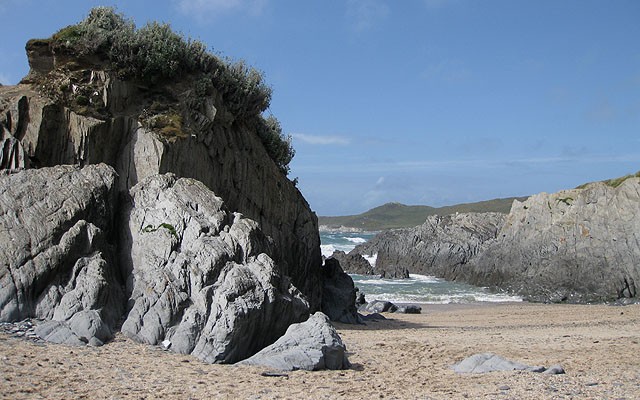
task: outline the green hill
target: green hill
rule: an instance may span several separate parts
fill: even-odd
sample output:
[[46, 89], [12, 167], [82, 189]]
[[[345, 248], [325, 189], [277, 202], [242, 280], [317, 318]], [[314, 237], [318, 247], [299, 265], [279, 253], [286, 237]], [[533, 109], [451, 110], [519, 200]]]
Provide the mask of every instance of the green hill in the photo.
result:
[[422, 224], [429, 215], [446, 215], [458, 212], [494, 212], [509, 213], [513, 199], [523, 201], [527, 197], [511, 197], [513, 198], [496, 199], [472, 203], [461, 204], [436, 208], [428, 206], [411, 206], [398, 203], [388, 203], [357, 215], [328, 217], [324, 216], [319, 216], [319, 224], [322, 228], [335, 229], [341, 227], [353, 228], [368, 231], [377, 231], [391, 229], [413, 227]]

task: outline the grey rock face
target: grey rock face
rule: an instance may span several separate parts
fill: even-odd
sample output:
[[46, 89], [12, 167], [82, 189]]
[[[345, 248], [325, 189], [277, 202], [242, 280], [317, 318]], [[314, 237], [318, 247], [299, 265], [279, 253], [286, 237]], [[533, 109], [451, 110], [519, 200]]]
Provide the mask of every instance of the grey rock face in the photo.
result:
[[273, 243], [258, 228], [258, 224], [238, 214], [226, 211], [222, 201], [200, 182], [168, 174], [149, 177], [131, 189], [132, 200], [122, 224], [121, 262], [128, 277], [127, 290], [130, 295], [130, 311], [121, 329], [124, 333], [142, 342], [156, 344], [168, 340], [173, 351], [193, 355], [207, 362], [235, 362], [250, 356], [282, 335], [290, 324], [304, 320], [308, 315], [308, 304], [269, 255], [273, 252]]
[[361, 322], [359, 318], [355, 304], [356, 302], [356, 290], [352, 278], [342, 270], [339, 261], [333, 258], [327, 258], [322, 268], [323, 282], [322, 311], [333, 321], [341, 322], [351, 324], [356, 324]]
[[[84, 165], [105, 163], [115, 168], [119, 176], [118, 189], [124, 192], [148, 176], [171, 172], [178, 176], [198, 179], [222, 198], [229, 209], [243, 214], [259, 223], [263, 232], [274, 239], [275, 249], [271, 256], [307, 297], [313, 309], [319, 309], [321, 298], [320, 274], [321, 258], [317, 218], [302, 195], [271, 160], [250, 122], [236, 119], [227, 109], [220, 96], [202, 99], [202, 105], [176, 104], [171, 107], [184, 110], [183, 123], [194, 133], [170, 140], [144, 127], [143, 105], [148, 100], [135, 83], [122, 81], [108, 71], [88, 70], [84, 72], [85, 80], [73, 84], [88, 87], [98, 95], [91, 99], [108, 111], [99, 118], [78, 114], [66, 105], [48, 98], [26, 84], [0, 87], [0, 168], [9, 169], [74, 164]], [[44, 76], [62, 67], [67, 60], [56, 56], [40, 42], [29, 43], [31, 78]], [[179, 99], [189, 98], [188, 90], [171, 95]], [[51, 79], [63, 74], [54, 72]]]
[[113, 247], [106, 238], [113, 225], [113, 200], [116, 175], [112, 168], [102, 164], [84, 168], [65, 166], [0, 174], [0, 288], [0, 321], [15, 321], [33, 317], [55, 321], [46, 332], [60, 342], [75, 342], [104, 341], [110, 338], [114, 327], [122, 314], [123, 295]]
[[548, 374], [564, 374], [564, 370], [561, 366], [556, 365], [548, 369], [540, 366], [530, 366], [503, 358], [494, 354], [488, 353], [481, 353], [468, 357], [452, 367], [453, 370], [458, 373], [485, 373], [499, 371], [509, 371], [522, 370], [532, 372], [540, 372]]
[[458, 276], [462, 267], [474, 256], [481, 251], [486, 242], [495, 238], [505, 218], [505, 214], [495, 213], [466, 213], [444, 216], [430, 216], [423, 225], [414, 228], [389, 231], [381, 233], [365, 244], [357, 246], [352, 252], [362, 254], [377, 254], [376, 272], [380, 274], [385, 273], [385, 277], [402, 276], [405, 269], [413, 273], [439, 276], [454, 281]]
[[523, 203], [515, 201], [511, 211], [495, 242], [491, 244], [469, 264], [465, 279], [471, 283], [508, 288], [534, 301], [567, 301], [572, 302], [611, 301], [620, 298], [637, 297], [640, 280], [640, 193], [640, 179], [632, 177], [616, 188], [600, 183], [589, 184], [586, 188], [563, 191], [553, 194], [542, 193], [531, 197]]
[[348, 254], [340, 250], [336, 250], [330, 257], [339, 261], [340, 265], [345, 272], [353, 274], [374, 275], [375, 271], [373, 267], [361, 254], [352, 252], [348, 253]]
[[267, 347], [251, 357], [238, 364], [245, 365], [259, 365], [283, 371], [300, 370], [318, 370], [329, 369], [336, 370], [349, 368], [350, 364], [346, 355], [346, 349], [335, 329], [331, 324], [329, 318], [321, 312], [317, 312], [303, 323], [291, 325], [285, 334], [273, 344]]

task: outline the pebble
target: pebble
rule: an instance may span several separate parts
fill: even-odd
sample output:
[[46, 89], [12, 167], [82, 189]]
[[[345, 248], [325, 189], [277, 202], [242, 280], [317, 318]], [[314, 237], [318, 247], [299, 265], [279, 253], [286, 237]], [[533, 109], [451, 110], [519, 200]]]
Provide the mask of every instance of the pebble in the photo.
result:
[[29, 319], [21, 321], [15, 322], [4, 322], [0, 323], [0, 331], [7, 333], [13, 337], [31, 341], [33, 342], [40, 343], [44, 342], [35, 332], [35, 324]]
[[501, 387], [500, 385], [499, 390], [506, 391], [511, 389], [510, 386], [504, 385], [502, 386]]

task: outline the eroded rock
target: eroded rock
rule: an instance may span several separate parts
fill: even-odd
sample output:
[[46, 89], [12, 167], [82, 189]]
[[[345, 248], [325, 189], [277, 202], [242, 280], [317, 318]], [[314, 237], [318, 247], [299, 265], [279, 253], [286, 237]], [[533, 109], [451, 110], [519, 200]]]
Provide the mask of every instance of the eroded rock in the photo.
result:
[[294, 370], [319, 370], [326, 369], [337, 370], [351, 368], [346, 353], [346, 348], [327, 316], [320, 311], [308, 318], [307, 322], [291, 325], [285, 334], [272, 345], [262, 350], [253, 356], [239, 363], [243, 365], [260, 365], [279, 370], [289, 371]]
[[124, 301], [113, 245], [107, 238], [113, 224], [116, 173], [111, 167], [101, 164], [83, 168], [64, 166], [0, 174], [0, 253], [0, 321], [16, 321], [31, 317], [53, 321], [45, 336], [55, 337], [55, 341], [63, 343], [76, 342], [73, 337], [84, 343], [108, 340], [112, 336], [114, 327], [122, 314]]
[[155, 345], [169, 339], [173, 351], [193, 355], [207, 362], [235, 362], [250, 356], [282, 335], [290, 324], [304, 320], [308, 315], [308, 303], [269, 255], [274, 251], [272, 241], [260, 231], [257, 223], [237, 213], [228, 212], [219, 198], [200, 182], [168, 174], [150, 177], [131, 189], [131, 203], [126, 212], [122, 224], [121, 262], [128, 277], [127, 290], [130, 295], [130, 310], [122, 328], [123, 333], [143, 342]]

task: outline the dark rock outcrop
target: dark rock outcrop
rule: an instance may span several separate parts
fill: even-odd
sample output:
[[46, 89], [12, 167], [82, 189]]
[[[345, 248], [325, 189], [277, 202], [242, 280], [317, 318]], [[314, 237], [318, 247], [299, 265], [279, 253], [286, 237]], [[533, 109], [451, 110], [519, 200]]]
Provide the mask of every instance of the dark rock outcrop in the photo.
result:
[[388, 312], [392, 313], [398, 311], [398, 306], [388, 301], [374, 300], [360, 307], [359, 311], [363, 312], [372, 313], [379, 313]]
[[[316, 216], [262, 141], [265, 121], [257, 114], [244, 113], [223, 100], [222, 88], [208, 90], [206, 95], [196, 95], [199, 76], [186, 75], [148, 87], [148, 82], [122, 80], [97, 53], [77, 58], [74, 54], [52, 46], [51, 40], [32, 40], [27, 46], [31, 71], [19, 86], [0, 86], [0, 233], [0, 317], [0, 321], [15, 321], [31, 317], [46, 320], [35, 326], [34, 333], [52, 342], [99, 345], [110, 338], [120, 323], [123, 332], [139, 341], [163, 346], [177, 352], [192, 354], [207, 362], [234, 362], [248, 357], [277, 340], [290, 324], [302, 321], [321, 306], [321, 254]], [[152, 122], [164, 116], [161, 126]]]
[[50, 341], [73, 344], [99, 344], [111, 338], [115, 326], [122, 314], [125, 300], [119, 279], [120, 274], [116, 260], [114, 243], [109, 241], [113, 226], [116, 173], [111, 167], [102, 164], [84, 168], [67, 166], [0, 174], [0, 296], [0, 321], [16, 321], [31, 317], [52, 320], [44, 327], [38, 327], [37, 332]]
[[336, 250], [330, 257], [339, 261], [340, 265], [344, 271], [351, 274], [374, 275], [375, 273], [374, 267], [360, 254], [355, 252], [346, 253], [340, 250]]
[[238, 364], [245, 365], [260, 365], [279, 370], [289, 371], [294, 370], [315, 370], [328, 369], [337, 370], [351, 368], [346, 353], [346, 349], [335, 329], [331, 324], [329, 318], [321, 312], [317, 312], [304, 323], [291, 325], [285, 334], [272, 345], [267, 347], [251, 357]]
[[384, 273], [384, 277], [389, 278], [396, 277], [401, 278], [406, 276], [406, 272], [437, 276], [451, 280], [455, 280], [466, 263], [481, 250], [486, 242], [495, 238], [505, 218], [505, 214], [495, 213], [471, 213], [442, 216], [430, 216], [423, 225], [410, 229], [403, 229], [384, 232], [376, 236], [367, 243], [357, 246], [351, 253], [370, 254], [377, 254], [376, 267], [376, 273], [380, 274]]
[[356, 290], [352, 278], [342, 270], [340, 263], [337, 259], [331, 258], [327, 258], [322, 268], [323, 284], [322, 310], [331, 320], [349, 324], [356, 324], [360, 322], [355, 304], [356, 302]]
[[309, 315], [308, 304], [269, 255], [273, 253], [273, 244], [259, 229], [257, 223], [238, 214], [227, 212], [221, 199], [217, 197], [200, 182], [168, 174], [149, 177], [131, 189], [132, 199], [121, 225], [121, 260], [124, 270], [128, 272], [127, 291], [130, 295], [130, 309], [122, 327], [124, 333], [142, 342], [156, 344], [169, 340], [173, 351], [193, 355], [207, 362], [235, 362], [248, 357], [280, 337], [290, 324], [302, 321]]

